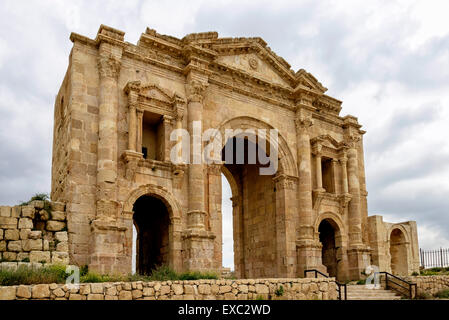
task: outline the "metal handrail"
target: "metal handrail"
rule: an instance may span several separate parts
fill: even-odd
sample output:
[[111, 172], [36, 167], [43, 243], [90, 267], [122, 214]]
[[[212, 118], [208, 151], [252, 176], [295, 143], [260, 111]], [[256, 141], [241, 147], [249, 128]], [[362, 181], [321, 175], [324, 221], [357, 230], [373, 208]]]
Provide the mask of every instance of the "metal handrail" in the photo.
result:
[[[338, 298], [339, 300], [343, 300], [342, 297], [342, 286], [344, 289], [344, 300], [347, 300], [347, 287], [346, 283], [341, 283], [335, 280], [332, 280], [337, 284]], [[312, 272], [316, 273], [315, 274], [315, 278], [318, 278], [318, 273], [326, 278], [329, 278], [329, 276], [323, 273], [316, 269], [309, 269], [304, 271], [304, 278], [308, 277], [307, 276], [307, 273]]]
[[[400, 294], [404, 294], [404, 292], [394, 287], [390, 286], [389, 287], [389, 282], [394, 284], [408, 291], [408, 295], [410, 299], [417, 299], [418, 293], [417, 288], [417, 284], [415, 283], [410, 282], [390, 273], [383, 271], [385, 272], [379, 272], [379, 274], [385, 274], [385, 288], [394, 290]], [[391, 277], [400, 281], [407, 285], [402, 285], [394, 281], [388, 279], [388, 277]], [[414, 289], [414, 296], [413, 293], [413, 287]]]

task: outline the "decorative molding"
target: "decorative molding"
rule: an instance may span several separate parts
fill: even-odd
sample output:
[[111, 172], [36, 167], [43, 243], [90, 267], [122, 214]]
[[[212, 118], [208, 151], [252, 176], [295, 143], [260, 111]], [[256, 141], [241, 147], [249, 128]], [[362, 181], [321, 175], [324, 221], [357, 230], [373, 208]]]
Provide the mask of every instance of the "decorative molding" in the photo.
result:
[[298, 183], [299, 179], [298, 177], [291, 176], [281, 173], [272, 178], [276, 186], [276, 190], [295, 190]]

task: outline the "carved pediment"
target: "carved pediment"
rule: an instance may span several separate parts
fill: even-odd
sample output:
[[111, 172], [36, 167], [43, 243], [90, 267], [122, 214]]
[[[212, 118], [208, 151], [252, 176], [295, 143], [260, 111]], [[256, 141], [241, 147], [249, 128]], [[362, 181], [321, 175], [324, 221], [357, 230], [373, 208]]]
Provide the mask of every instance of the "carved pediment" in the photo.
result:
[[223, 55], [216, 58], [215, 62], [229, 67], [233, 69], [241, 70], [253, 76], [275, 84], [281, 85], [285, 87], [290, 87], [290, 78], [283, 77], [273, 66], [263, 59], [256, 53], [243, 53], [245, 54]]
[[130, 106], [133, 103], [137, 103], [141, 109], [150, 109], [149, 111], [158, 113], [171, 115], [178, 118], [182, 118], [185, 108], [186, 100], [175, 93], [163, 88], [156, 84], [141, 85], [140, 81], [131, 81], [125, 86], [124, 90], [128, 97]]

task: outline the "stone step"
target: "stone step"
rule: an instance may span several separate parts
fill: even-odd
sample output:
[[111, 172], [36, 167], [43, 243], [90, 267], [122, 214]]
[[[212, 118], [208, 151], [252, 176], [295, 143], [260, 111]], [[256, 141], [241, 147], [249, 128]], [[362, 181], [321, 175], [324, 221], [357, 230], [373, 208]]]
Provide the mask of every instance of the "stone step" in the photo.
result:
[[349, 285], [347, 288], [347, 299], [350, 300], [400, 300], [402, 297], [395, 292], [390, 290], [382, 289], [370, 289], [362, 285]]

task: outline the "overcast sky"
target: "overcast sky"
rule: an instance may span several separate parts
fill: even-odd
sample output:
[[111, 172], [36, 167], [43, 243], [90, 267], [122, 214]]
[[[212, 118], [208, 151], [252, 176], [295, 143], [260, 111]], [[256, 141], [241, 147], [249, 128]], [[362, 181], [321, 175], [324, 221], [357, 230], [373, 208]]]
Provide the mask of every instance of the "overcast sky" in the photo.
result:
[[[343, 101], [342, 115], [354, 114], [365, 128], [365, 155], [369, 209], [369, 215], [380, 214], [388, 221], [416, 220], [418, 224], [420, 247], [430, 249], [449, 246], [449, 142], [448, 138], [449, 114], [449, 1], [307, 1], [165, 1], [48, 1], [2, 0], [0, 8], [0, 203], [12, 205], [29, 198], [35, 192], [50, 192], [53, 113], [54, 98], [63, 79], [71, 46], [69, 36], [72, 31], [94, 38], [101, 23], [126, 31], [126, 41], [135, 43], [147, 26], [161, 33], [180, 37], [193, 32], [218, 31], [220, 37], [261, 36], [278, 55], [286, 59], [295, 71], [303, 68], [315, 75], [318, 80], [329, 89], [328, 94]], [[226, 233], [225, 265], [232, 265], [230, 233], [230, 207], [228, 201], [224, 207], [224, 215], [227, 220]]]

